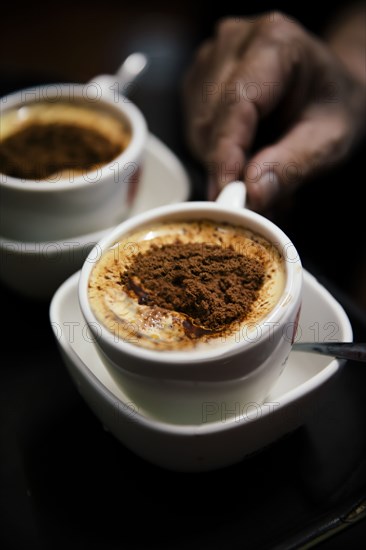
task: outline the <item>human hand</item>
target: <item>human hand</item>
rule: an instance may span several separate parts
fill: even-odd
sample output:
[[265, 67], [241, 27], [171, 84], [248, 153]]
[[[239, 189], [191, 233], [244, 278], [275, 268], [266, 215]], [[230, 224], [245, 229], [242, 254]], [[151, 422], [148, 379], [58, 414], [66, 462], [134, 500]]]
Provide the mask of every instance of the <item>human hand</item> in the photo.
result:
[[[306, 31], [296, 22], [281, 13], [268, 13], [255, 18], [233, 18], [223, 20], [219, 23], [215, 37], [202, 45], [184, 80], [183, 93], [188, 143], [196, 157], [206, 165], [210, 181], [208, 198], [213, 199], [228, 181], [239, 179], [246, 181], [249, 207], [259, 211], [264, 210], [277, 200], [320, 171], [342, 160], [352, 148], [365, 130], [365, 88], [338, 59], [327, 45]], [[273, 142], [253, 151], [255, 140], [266, 122], [276, 120], [277, 133]]]

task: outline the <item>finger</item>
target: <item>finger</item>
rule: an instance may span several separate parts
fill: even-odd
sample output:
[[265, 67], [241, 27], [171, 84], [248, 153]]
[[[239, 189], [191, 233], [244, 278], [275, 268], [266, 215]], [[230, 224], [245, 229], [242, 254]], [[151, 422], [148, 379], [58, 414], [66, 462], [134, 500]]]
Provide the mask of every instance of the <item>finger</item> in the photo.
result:
[[[206, 160], [209, 166], [217, 168], [213, 175], [216, 189], [220, 189], [235, 177], [243, 173], [244, 163], [253, 143], [260, 119], [273, 109], [279, 100], [288, 82], [291, 78], [291, 71], [289, 67], [283, 68], [283, 62], [279, 57], [279, 53], [274, 52], [272, 48], [255, 42], [250, 48], [232, 75], [230, 79], [221, 90], [221, 101], [215, 113], [215, 118], [206, 130], [206, 134], [201, 136], [206, 142]], [[274, 95], [274, 85], [280, 89]], [[229, 152], [231, 147], [234, 153]], [[272, 89], [268, 86], [272, 84]]]
[[194, 150], [202, 158], [207, 150], [208, 138], [216, 109], [221, 100], [221, 86], [230, 76], [234, 69], [237, 62], [237, 51], [247, 34], [250, 23], [233, 19], [228, 19], [220, 22], [217, 29], [215, 39], [204, 43], [198, 51], [194, 62], [186, 74], [183, 83], [183, 92], [187, 138]]
[[322, 105], [308, 109], [294, 127], [281, 139], [276, 143], [262, 150], [251, 159], [246, 168], [245, 175], [248, 197], [248, 207], [261, 212], [275, 203], [280, 197], [293, 191], [306, 180], [312, 177], [321, 170], [339, 160], [345, 155], [350, 145], [351, 140], [347, 126], [346, 118], [341, 116], [337, 108], [330, 107], [326, 111]]
[[209, 111], [211, 106], [217, 103], [220, 99], [217, 85], [222, 82], [226, 81], [237, 61], [237, 52], [241, 48], [251, 26], [249, 22], [230, 18], [220, 20], [217, 26], [215, 35], [213, 39], [205, 42], [198, 51], [194, 62], [187, 74], [185, 80], [186, 86], [190, 88], [204, 100], [200, 103], [195, 103], [198, 109]]

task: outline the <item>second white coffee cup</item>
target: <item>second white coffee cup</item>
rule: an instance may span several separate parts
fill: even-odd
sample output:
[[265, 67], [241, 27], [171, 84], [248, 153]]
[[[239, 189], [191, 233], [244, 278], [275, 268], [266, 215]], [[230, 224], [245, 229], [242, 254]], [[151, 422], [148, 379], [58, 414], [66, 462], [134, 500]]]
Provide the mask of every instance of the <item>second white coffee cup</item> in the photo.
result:
[[85, 170], [82, 174], [70, 172], [64, 176], [51, 176], [40, 180], [0, 173], [1, 204], [0, 209], [0, 235], [4, 238], [25, 242], [40, 242], [64, 239], [98, 231], [120, 223], [127, 215], [136, 192], [143, 163], [143, 157], [147, 136], [147, 125], [144, 115], [131, 101], [96, 82], [83, 85], [79, 84], [53, 84], [26, 89], [9, 95], [1, 99], [1, 117], [9, 124], [19, 125], [26, 121], [29, 111], [35, 108], [39, 110], [47, 109], [51, 112], [53, 107], [59, 105], [71, 106], [76, 113], [71, 123], [77, 125], [79, 117], [77, 111], [78, 107], [97, 113], [105, 110], [112, 121], [120, 119], [130, 128], [131, 136], [128, 145], [112, 160], [91, 170]]

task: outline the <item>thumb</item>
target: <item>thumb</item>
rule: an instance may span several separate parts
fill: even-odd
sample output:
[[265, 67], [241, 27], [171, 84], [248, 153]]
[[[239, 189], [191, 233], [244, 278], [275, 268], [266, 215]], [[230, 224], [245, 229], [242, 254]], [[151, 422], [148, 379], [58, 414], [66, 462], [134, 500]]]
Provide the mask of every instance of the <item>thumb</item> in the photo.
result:
[[297, 187], [323, 169], [329, 164], [340, 159], [348, 148], [350, 139], [348, 137], [344, 119], [332, 113], [322, 112], [305, 116], [278, 142], [258, 152], [247, 164], [245, 172], [245, 179], [248, 196], [248, 206], [254, 210], [262, 211], [272, 205], [283, 195], [294, 192]]

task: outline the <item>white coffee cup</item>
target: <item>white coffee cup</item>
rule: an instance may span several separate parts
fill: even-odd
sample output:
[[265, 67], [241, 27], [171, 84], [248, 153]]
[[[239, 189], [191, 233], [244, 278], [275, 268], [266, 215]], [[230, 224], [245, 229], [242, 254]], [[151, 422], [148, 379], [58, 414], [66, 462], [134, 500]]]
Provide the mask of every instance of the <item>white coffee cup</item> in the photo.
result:
[[[86, 259], [81, 272], [78, 291], [81, 310], [95, 340], [96, 346], [109, 372], [122, 385], [125, 392], [133, 402], [153, 416], [178, 423], [189, 424], [200, 424], [207, 421], [217, 421], [230, 414], [240, 416], [241, 410], [248, 410], [248, 404], [261, 405], [283, 370], [294, 341], [302, 298], [302, 268], [300, 258], [292, 242], [282, 230], [264, 217], [243, 207], [245, 199], [245, 185], [241, 182], [232, 182], [224, 190], [215, 202], [189, 202], [161, 207], [131, 218], [118, 226], [97, 244]], [[143, 347], [116, 337], [96, 317], [89, 300], [88, 287], [92, 270], [102, 255], [123, 238], [150, 224], [169, 221], [202, 219], [224, 222], [248, 229], [262, 236], [279, 250], [285, 262], [285, 276], [284, 289], [274, 308], [257, 323], [254, 331], [228, 345], [173, 351], [160, 351]]]
[[41, 180], [27, 179], [0, 173], [0, 191], [1, 195], [0, 218], [0, 237], [27, 242], [40, 242], [64, 239], [98, 231], [115, 225], [123, 220], [131, 207], [138, 183], [140, 171], [143, 167], [143, 154], [147, 137], [147, 125], [143, 114], [130, 100], [99, 83], [97, 80], [86, 84], [52, 84], [26, 89], [9, 95], [0, 99], [1, 115], [3, 122], [12, 110], [16, 113], [16, 122], [27, 116], [30, 107], [42, 105], [53, 106], [61, 102], [74, 106], [80, 104], [89, 109], [103, 109], [110, 114], [112, 118], [123, 120], [131, 129], [131, 139], [125, 149], [112, 160], [94, 170], [52, 176]]

